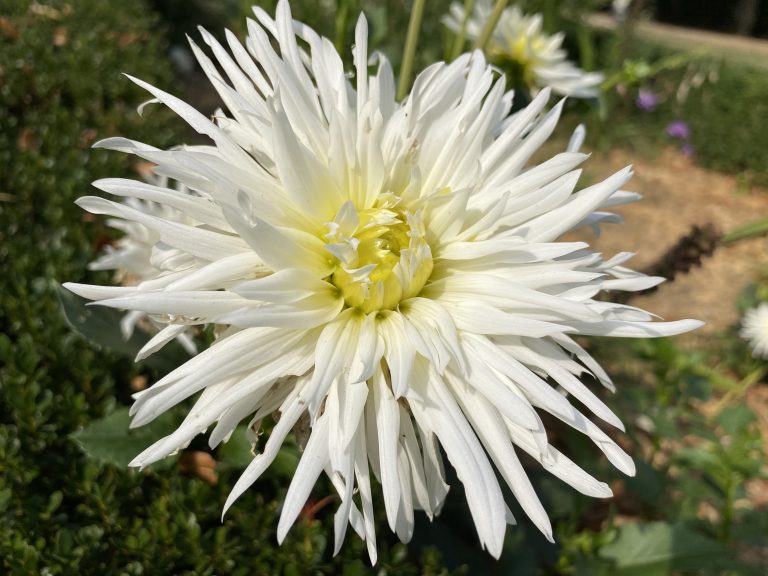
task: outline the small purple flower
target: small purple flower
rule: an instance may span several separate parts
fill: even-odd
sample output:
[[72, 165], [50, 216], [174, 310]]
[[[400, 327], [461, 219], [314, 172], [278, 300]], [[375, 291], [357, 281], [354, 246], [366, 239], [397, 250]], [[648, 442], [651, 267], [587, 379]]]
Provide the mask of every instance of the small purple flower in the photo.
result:
[[686, 143], [680, 148], [680, 152], [687, 157], [691, 158], [694, 154], [694, 148], [691, 144], [687, 143]]
[[635, 101], [637, 107], [646, 112], [652, 112], [657, 106], [659, 102], [658, 96], [654, 92], [649, 89], [641, 88], [639, 91]]
[[683, 121], [678, 120], [670, 123], [666, 128], [666, 132], [669, 137], [673, 138], [677, 138], [687, 140], [690, 138], [690, 129], [687, 123]]

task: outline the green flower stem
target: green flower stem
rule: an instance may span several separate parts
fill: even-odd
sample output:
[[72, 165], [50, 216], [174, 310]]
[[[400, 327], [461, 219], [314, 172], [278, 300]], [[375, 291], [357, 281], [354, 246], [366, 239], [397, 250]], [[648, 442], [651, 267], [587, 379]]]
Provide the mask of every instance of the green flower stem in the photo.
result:
[[346, 38], [346, 34], [352, 1], [348, 0], [340, 0], [337, 5], [337, 10], [335, 19], [334, 46], [339, 54], [345, 54]]
[[577, 40], [579, 48], [580, 62], [582, 69], [589, 71], [595, 69], [595, 52], [594, 48], [595, 44], [592, 29], [590, 28], [581, 21], [577, 33]]
[[556, 28], [556, 24], [557, 4], [556, 0], [544, 0], [542, 12], [543, 22], [543, 30], [551, 34], [557, 31]]
[[701, 59], [706, 53], [700, 50], [689, 52], [676, 54], [663, 58], [652, 65], [644, 61], [624, 60], [623, 65], [619, 71], [607, 78], [601, 87], [604, 92], [621, 83], [639, 84], [643, 80], [653, 77], [664, 71], [673, 70], [687, 65], [694, 61]]
[[722, 512], [722, 523], [719, 532], [720, 540], [726, 543], [730, 541], [731, 537], [731, 529], [733, 524], [734, 518], [736, 491], [736, 486], [733, 480], [733, 473], [729, 470], [728, 477], [725, 488], [725, 505]]
[[464, 0], [464, 16], [462, 20], [460, 28], [454, 39], [454, 42], [451, 49], [448, 60], [452, 61], [460, 55], [466, 39], [466, 30], [467, 24], [472, 14], [474, 7], [474, 0]]
[[738, 228], [730, 232], [723, 237], [722, 242], [725, 245], [744, 239], [759, 236], [768, 233], [768, 217], [748, 224]]
[[415, 0], [411, 11], [406, 41], [404, 49], [403, 59], [401, 64], [397, 98], [402, 101], [408, 93], [410, 86], [413, 73], [413, 63], [424, 9], [426, 0]]
[[487, 22], [486, 23], [475, 45], [475, 49], [484, 50], [487, 43], [497, 25], [503, 11], [506, 7], [508, 0], [497, 0]]
[[717, 415], [730, 405], [740, 402], [741, 400], [753, 386], [761, 382], [766, 374], [766, 369], [760, 368], [749, 373], [746, 377], [729, 389], [727, 393], [720, 399], [713, 410], [713, 414]]

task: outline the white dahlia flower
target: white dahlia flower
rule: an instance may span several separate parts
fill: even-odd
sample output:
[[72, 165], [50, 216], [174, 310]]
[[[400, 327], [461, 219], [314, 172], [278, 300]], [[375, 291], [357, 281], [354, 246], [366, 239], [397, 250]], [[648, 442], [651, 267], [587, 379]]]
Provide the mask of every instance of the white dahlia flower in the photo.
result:
[[[561, 46], [565, 35], [560, 33], [550, 36], [542, 32], [542, 15], [526, 15], [515, 5], [503, 11], [486, 47], [489, 58], [510, 73], [514, 79], [535, 94], [544, 87], [549, 87], [556, 93], [573, 97], [588, 98], [597, 96], [604, 76], [600, 73], [583, 71], [567, 58], [567, 54]], [[466, 21], [465, 35], [472, 40], [477, 40], [490, 16], [493, 9], [491, 0], [476, 0], [471, 16]], [[456, 33], [460, 30], [466, 14], [462, 3], [453, 2], [448, 13], [443, 19], [443, 23]]]
[[568, 399], [571, 395], [585, 411], [621, 430], [621, 421], [591, 389], [592, 382], [613, 389], [609, 377], [573, 337], [594, 335], [626, 337], [666, 336], [694, 329], [698, 321], [656, 322], [643, 310], [594, 298], [603, 290], [640, 290], [661, 282], [623, 267], [629, 252], [605, 260], [582, 242], [557, 242], [562, 233], [616, 219], [604, 209], [638, 197], [621, 189], [631, 174], [629, 167], [576, 193], [583, 155], [577, 152], [579, 133], [567, 150], [536, 166], [528, 162], [556, 126], [562, 103], [547, 111], [548, 89], [517, 115], [510, 116], [511, 96], [478, 51], [425, 69], [402, 104], [396, 101], [392, 68], [384, 56], [367, 57], [367, 21], [358, 19], [354, 51], [355, 77], [351, 84], [331, 42], [292, 19], [287, 2], [279, 3], [275, 21], [257, 7], [244, 47], [228, 32], [229, 51], [202, 30], [215, 62], [193, 43], [193, 51], [227, 107], [213, 122], [174, 96], [135, 80], [213, 142], [210, 146], [165, 150], [122, 138], [103, 140], [98, 146], [135, 154], [156, 164], [156, 172], [188, 186], [196, 195], [125, 180], [102, 180], [96, 185], [112, 194], [155, 202], [185, 213], [195, 224], [183, 223], [100, 197], [84, 197], [78, 203], [90, 212], [139, 223], [158, 235], [152, 251], [163, 256], [164, 273], [132, 288], [68, 284], [69, 289], [102, 305], [145, 313], [173, 325], [214, 323], [223, 326], [215, 343], [135, 397], [132, 426], [140, 426], [200, 391], [199, 398], [180, 428], [139, 455], [131, 464], [144, 467], [186, 446], [196, 435], [211, 428], [209, 446], [216, 447], [247, 417], [256, 429], [264, 416], [280, 413], [274, 428], [232, 490], [226, 508], [265, 471], [294, 427], [307, 421], [312, 429], [282, 509], [276, 536], [282, 542], [322, 471], [329, 476], [342, 502], [335, 515], [336, 551], [340, 549], [348, 523], [367, 543], [372, 562], [376, 557], [371, 478], [381, 482], [388, 525], [405, 542], [412, 536], [415, 508], [437, 515], [448, 491], [443, 468], [443, 452], [463, 483], [481, 544], [498, 558], [507, 523], [513, 522], [498, 482], [502, 479], [540, 530], [551, 539], [550, 522], [518, 458], [518, 448], [581, 493], [607, 498], [612, 492], [551, 445], [539, 413], [549, 413], [589, 437], [621, 472], [634, 474], [632, 459]]
[[[134, 286], [138, 284], [151, 285], [150, 281], [177, 267], [177, 263], [171, 263], [170, 268], [164, 256], [162, 245], [158, 246], [160, 235], [157, 231], [137, 221], [120, 218], [107, 219], [107, 224], [124, 234], [112, 244], [107, 244], [102, 252], [88, 267], [92, 270], [115, 270], [115, 280], [125, 286]], [[121, 332], [125, 340], [130, 339], [137, 325], [142, 329], [155, 335], [138, 353], [136, 361], [143, 359], [175, 338], [191, 355], [196, 354], [197, 349], [188, 325], [157, 322], [143, 311], [130, 311], [123, 316], [120, 325]], [[190, 225], [197, 223], [184, 212], [169, 205], [147, 200], [129, 193], [125, 193], [123, 203], [130, 209], [139, 211], [164, 220]], [[165, 190], [169, 179], [162, 177], [151, 177], [143, 189]], [[111, 191], [111, 186], [121, 183], [113, 179], [94, 182], [95, 186], [107, 192]], [[177, 183], [176, 190], [183, 194], [189, 193], [185, 186]], [[137, 182], [129, 181], [133, 188]]]
[[762, 303], [758, 307], [748, 310], [745, 314], [742, 321], [742, 328], [740, 335], [748, 341], [754, 357], [760, 357], [768, 359], [768, 303]]

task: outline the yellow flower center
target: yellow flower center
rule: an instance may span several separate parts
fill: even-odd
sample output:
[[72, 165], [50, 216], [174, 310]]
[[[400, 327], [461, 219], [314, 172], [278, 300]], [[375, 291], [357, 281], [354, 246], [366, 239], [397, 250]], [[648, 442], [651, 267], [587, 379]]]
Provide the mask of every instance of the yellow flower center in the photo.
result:
[[424, 231], [418, 216], [399, 210], [391, 204], [358, 211], [348, 201], [339, 211], [334, 221], [327, 224], [329, 230], [326, 247], [336, 258], [337, 265], [329, 280], [340, 289], [347, 305], [367, 313], [384, 309], [394, 309], [404, 299], [417, 295], [424, 285], [432, 272], [431, 252], [424, 238]]
[[488, 53], [490, 59], [502, 67], [511, 79], [514, 86], [534, 87], [536, 83], [534, 69], [538, 54], [543, 50], [543, 39], [538, 36], [532, 38], [522, 35], [520, 36], [506, 36], [506, 43], [496, 43], [489, 47]]

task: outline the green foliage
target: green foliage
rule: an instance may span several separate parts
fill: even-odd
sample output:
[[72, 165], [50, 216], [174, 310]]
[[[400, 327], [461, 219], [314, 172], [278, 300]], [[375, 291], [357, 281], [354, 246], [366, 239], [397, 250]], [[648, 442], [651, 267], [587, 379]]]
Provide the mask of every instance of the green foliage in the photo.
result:
[[[80, 447], [91, 460], [98, 463], [109, 464], [123, 468], [141, 451], [156, 440], [172, 433], [181, 422], [174, 412], [166, 412], [149, 424], [133, 430], [129, 429], [130, 421], [128, 408], [120, 407], [103, 418], [91, 422], [85, 427], [74, 432], [70, 436]], [[170, 465], [174, 459], [168, 458], [159, 463], [166, 466]]]
[[[762, 185], [768, 184], [768, 133], [763, 129], [768, 108], [764, 95], [768, 92], [768, 75], [763, 67], [727, 61], [721, 57], [701, 51], [683, 52], [638, 39], [631, 41], [624, 48], [619, 33], [595, 35], [595, 50], [600, 56], [600, 67], [608, 73], [602, 104], [601, 116], [591, 121], [592, 131], [602, 139], [601, 145], [604, 149], [618, 144], [640, 149], [674, 145], [665, 132], [665, 125], [674, 120], [684, 120], [691, 128], [690, 142], [696, 162], [711, 169], [743, 174], [747, 181]], [[659, 106], [651, 112], [641, 111], [635, 103], [640, 88], [651, 90], [659, 99]]]
[[611, 561], [611, 574], [618, 576], [652, 576], [669, 574], [672, 570], [696, 570], [727, 567], [729, 552], [722, 544], [695, 532], [683, 525], [673, 526], [660, 521], [647, 524], [628, 524], [618, 528], [615, 540], [600, 550], [600, 556]]
[[764, 69], [729, 62], [718, 67], [717, 81], [691, 96], [685, 106], [684, 113], [692, 128], [692, 142], [696, 150], [697, 160], [707, 167], [732, 172], [747, 172], [752, 174], [760, 184], [768, 184], [768, 132], [765, 128], [768, 115], [768, 74]]
[[[768, 522], [758, 510], [744, 505], [747, 481], [766, 478], [765, 454], [753, 411], [738, 396], [763, 374], [746, 373], [740, 382], [731, 375], [709, 367], [706, 354], [695, 351], [683, 352], [675, 348], [669, 339], [640, 341], [629, 346], [600, 339], [597, 352], [622, 388], [615, 399], [617, 413], [638, 415], [637, 420], [627, 427], [638, 468], [637, 476], [622, 482], [621, 493], [612, 504], [616, 509], [613, 514], [632, 515], [635, 521], [655, 521], [644, 527], [631, 523], [614, 528], [609, 521], [591, 540], [567, 551], [571, 566], [589, 566], [597, 574], [667, 574], [677, 570], [695, 570], [695, 574], [720, 574], [730, 569], [739, 574], [760, 574], [760, 569], [744, 552], [755, 545], [754, 537], [768, 530]], [[603, 564], [608, 558], [618, 563]]]

